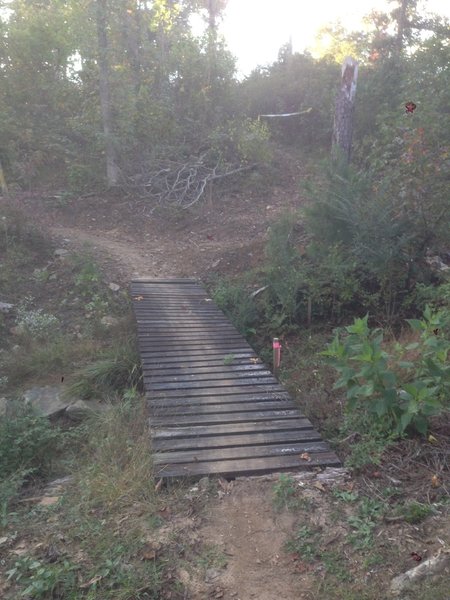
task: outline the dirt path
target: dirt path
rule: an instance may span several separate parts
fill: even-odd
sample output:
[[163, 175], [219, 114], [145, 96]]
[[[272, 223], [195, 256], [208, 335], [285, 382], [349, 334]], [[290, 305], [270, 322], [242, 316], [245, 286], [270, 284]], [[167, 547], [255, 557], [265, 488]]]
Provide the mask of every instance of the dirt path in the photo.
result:
[[230, 483], [230, 490], [217, 502], [211, 505], [199, 533], [204, 544], [218, 547], [226, 557], [226, 567], [211, 581], [207, 580], [212, 588], [217, 594], [223, 592], [225, 598], [235, 598], [241, 600], [303, 600], [310, 599], [307, 576], [299, 576], [292, 561], [282, 548], [295, 526], [295, 516], [287, 511], [278, 514], [272, 509], [273, 483], [255, 478]]

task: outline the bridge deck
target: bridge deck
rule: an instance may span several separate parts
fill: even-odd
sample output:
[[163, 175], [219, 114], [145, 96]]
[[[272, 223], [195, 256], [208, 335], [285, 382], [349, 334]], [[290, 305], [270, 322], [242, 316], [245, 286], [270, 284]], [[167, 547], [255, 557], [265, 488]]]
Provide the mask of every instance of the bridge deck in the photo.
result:
[[300, 411], [288, 394], [241, 335], [206, 294], [202, 286], [194, 280], [133, 280], [131, 287], [150, 421], [150, 428], [157, 477], [200, 476], [215, 474], [230, 476], [268, 473], [276, 471], [303, 470], [318, 466], [339, 466], [340, 461]]

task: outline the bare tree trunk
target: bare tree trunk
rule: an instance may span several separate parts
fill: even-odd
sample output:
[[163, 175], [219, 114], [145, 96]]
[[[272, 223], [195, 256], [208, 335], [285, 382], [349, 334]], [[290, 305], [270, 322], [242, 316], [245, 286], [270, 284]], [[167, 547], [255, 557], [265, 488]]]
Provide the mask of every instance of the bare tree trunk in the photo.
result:
[[96, 0], [96, 21], [97, 27], [98, 49], [99, 85], [100, 98], [105, 145], [107, 182], [109, 187], [115, 186], [118, 182], [119, 172], [117, 161], [117, 156], [113, 134], [113, 125], [110, 94], [110, 85], [108, 51], [107, 26], [106, 16], [107, 14], [107, 0]]
[[354, 106], [357, 82], [358, 66], [357, 61], [350, 57], [346, 57], [342, 67], [341, 83], [339, 91], [337, 95], [336, 102], [332, 143], [332, 157], [334, 161], [340, 157], [348, 163], [350, 159], [353, 129], [353, 122]]
[[401, 0], [401, 2], [397, 19], [397, 28], [396, 49], [399, 56], [403, 49], [403, 41], [405, 29], [407, 21], [407, 9], [409, 0]]
[[4, 174], [4, 173], [1, 162], [0, 163], [0, 190], [3, 195], [6, 196], [8, 195], [8, 188]]

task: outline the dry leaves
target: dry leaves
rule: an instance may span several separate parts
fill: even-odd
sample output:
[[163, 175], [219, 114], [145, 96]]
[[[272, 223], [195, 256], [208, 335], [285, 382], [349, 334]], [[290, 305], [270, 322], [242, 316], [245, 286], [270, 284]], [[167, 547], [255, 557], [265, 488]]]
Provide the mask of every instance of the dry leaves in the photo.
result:
[[309, 453], [307, 452], [305, 452], [300, 455], [300, 459], [302, 460], [309, 461], [307, 462], [311, 461], [311, 457]]

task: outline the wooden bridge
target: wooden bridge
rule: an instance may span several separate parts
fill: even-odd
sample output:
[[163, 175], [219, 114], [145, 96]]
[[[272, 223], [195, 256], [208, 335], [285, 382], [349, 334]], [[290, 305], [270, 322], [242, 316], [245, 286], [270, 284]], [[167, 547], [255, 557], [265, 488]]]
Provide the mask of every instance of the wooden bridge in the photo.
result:
[[148, 407], [156, 477], [201, 476], [215, 474], [231, 477], [280, 471], [303, 470], [319, 466], [339, 466], [340, 461], [296, 406], [288, 394], [247, 343], [213, 302], [199, 283], [190, 279], [154, 280], [141, 279], [132, 282], [131, 287]]

